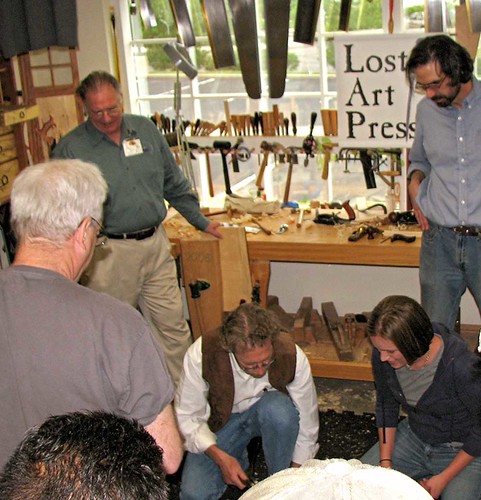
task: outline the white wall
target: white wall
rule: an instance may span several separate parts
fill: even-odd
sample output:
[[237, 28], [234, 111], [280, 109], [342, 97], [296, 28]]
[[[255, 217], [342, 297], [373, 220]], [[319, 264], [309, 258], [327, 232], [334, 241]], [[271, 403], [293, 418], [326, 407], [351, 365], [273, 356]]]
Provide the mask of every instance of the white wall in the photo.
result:
[[77, 0], [78, 31], [79, 41], [78, 61], [80, 79], [86, 77], [91, 71], [98, 70], [103, 70], [114, 73], [114, 61], [110, 27], [109, 0]]
[[[288, 312], [296, 312], [299, 307], [303, 297], [312, 296], [314, 308], [321, 312], [321, 302], [334, 302], [339, 315], [350, 313], [359, 313], [371, 311], [382, 298], [388, 295], [398, 294], [407, 295], [419, 301], [420, 295], [417, 268], [411, 268], [318, 264], [306, 264], [275, 262], [271, 264], [271, 276], [269, 290], [269, 294], [278, 296], [280, 305]], [[466, 324], [481, 324], [480, 316], [472, 295], [468, 291], [462, 299], [461, 308], [461, 323]]]

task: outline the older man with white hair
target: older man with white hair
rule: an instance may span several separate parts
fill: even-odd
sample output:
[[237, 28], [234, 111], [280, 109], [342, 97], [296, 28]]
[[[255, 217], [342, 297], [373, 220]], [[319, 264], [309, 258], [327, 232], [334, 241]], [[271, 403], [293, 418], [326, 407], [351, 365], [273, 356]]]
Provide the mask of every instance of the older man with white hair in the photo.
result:
[[164, 452], [164, 466], [167, 473], [173, 473], [178, 467], [182, 458], [182, 444], [171, 405], [174, 389], [161, 348], [152, 337], [149, 326], [134, 308], [111, 297], [81, 286], [76, 281], [91, 260], [96, 244], [101, 242], [102, 207], [107, 195], [107, 185], [97, 166], [78, 160], [57, 160], [26, 168], [15, 180], [11, 194], [12, 225], [19, 242], [13, 265], [0, 273], [0, 468], [4, 464], [28, 428], [43, 422], [50, 415], [82, 410], [101, 410], [136, 419], [149, 431]]

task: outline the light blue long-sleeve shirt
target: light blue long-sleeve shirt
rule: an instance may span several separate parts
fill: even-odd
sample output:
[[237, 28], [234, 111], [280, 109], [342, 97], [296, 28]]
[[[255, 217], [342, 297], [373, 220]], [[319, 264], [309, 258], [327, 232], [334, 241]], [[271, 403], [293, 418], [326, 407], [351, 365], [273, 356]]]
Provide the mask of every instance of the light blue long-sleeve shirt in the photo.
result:
[[408, 177], [415, 170], [421, 170], [426, 177], [419, 187], [417, 202], [424, 214], [429, 220], [442, 226], [451, 227], [462, 225], [481, 227], [481, 83], [473, 78], [473, 89], [465, 99], [461, 109], [457, 109], [452, 106], [441, 108], [427, 98], [422, 99], [417, 107], [416, 118], [416, 134], [410, 154], [411, 164], [408, 171]]

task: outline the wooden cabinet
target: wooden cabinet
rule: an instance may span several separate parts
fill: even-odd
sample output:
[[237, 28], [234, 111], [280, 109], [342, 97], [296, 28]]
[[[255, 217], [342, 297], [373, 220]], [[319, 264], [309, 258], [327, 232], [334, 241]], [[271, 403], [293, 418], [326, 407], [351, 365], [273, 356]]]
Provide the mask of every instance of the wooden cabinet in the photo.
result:
[[20, 170], [27, 165], [27, 159], [24, 144], [22, 127], [21, 123], [28, 119], [27, 116], [35, 115], [35, 110], [28, 111], [24, 108], [18, 105], [17, 93], [13, 69], [10, 60], [4, 60], [0, 55], [0, 205], [3, 205], [9, 201], [13, 181]]

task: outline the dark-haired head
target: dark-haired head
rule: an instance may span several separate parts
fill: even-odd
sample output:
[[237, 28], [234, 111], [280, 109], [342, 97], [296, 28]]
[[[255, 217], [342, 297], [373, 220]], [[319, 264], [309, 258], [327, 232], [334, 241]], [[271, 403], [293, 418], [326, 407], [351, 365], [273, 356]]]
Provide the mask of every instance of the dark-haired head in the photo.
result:
[[406, 296], [388, 296], [379, 302], [372, 312], [368, 325], [368, 334], [370, 337], [379, 336], [394, 343], [406, 360], [408, 364], [412, 364], [429, 350], [430, 344], [434, 334], [433, 328], [430, 320], [427, 314], [418, 302]]
[[84, 103], [88, 92], [93, 91], [97, 91], [104, 86], [110, 86], [114, 88], [118, 95], [120, 100], [121, 96], [121, 89], [119, 83], [116, 78], [109, 73], [104, 71], [92, 71], [88, 76], [83, 79], [79, 85], [76, 90], [76, 95], [80, 97]]
[[138, 422], [103, 412], [83, 413], [78, 412], [69, 414], [50, 417], [41, 425], [30, 430], [11, 456], [0, 476], [0, 497], [4, 500], [38, 499], [47, 500], [71, 499], [80, 500], [136, 500], [140, 499], [167, 500], [168, 491], [162, 466], [162, 451], [148, 432]]
[[420, 39], [412, 50], [410, 55], [406, 64], [406, 77], [409, 83], [412, 79], [412, 75], [416, 68], [426, 65], [433, 62], [437, 64], [441, 73], [449, 77], [453, 87], [466, 83], [472, 78], [474, 66], [473, 61], [467, 50], [447, 35], [434, 35]]

